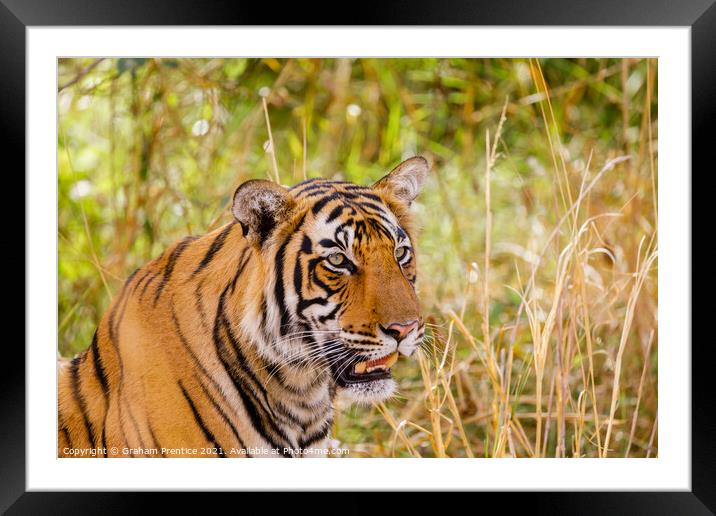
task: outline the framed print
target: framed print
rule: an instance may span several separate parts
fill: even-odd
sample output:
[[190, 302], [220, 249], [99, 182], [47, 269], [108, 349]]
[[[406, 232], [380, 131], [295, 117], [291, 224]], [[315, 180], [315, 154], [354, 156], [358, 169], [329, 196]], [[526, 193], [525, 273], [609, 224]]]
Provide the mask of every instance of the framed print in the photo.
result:
[[197, 4], [151, 5], [141, 12], [89, 6], [79, 0], [62, 6], [3, 2], [3, 110], [8, 142], [26, 172], [26, 366], [4, 376], [3, 508], [13, 512], [86, 512], [110, 499], [119, 512], [140, 502], [138, 497], [87, 491], [312, 491], [351, 490], [531, 491], [518, 499], [529, 505], [542, 496], [561, 510], [708, 514], [714, 507], [708, 348], [691, 338], [691, 169], [711, 136], [715, 7], [704, 1], [677, 7], [609, 6], [507, 6], [501, 13], [466, 4], [400, 14], [357, 14], [357, 26], [300, 26], [283, 11], [270, 27], [250, 26], [259, 13], [227, 14]]

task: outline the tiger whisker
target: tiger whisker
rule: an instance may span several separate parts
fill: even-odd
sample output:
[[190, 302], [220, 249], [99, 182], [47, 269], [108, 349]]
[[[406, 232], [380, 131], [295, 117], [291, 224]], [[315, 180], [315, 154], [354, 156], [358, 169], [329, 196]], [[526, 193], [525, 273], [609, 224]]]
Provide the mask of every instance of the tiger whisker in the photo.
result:
[[[345, 359], [350, 357], [350, 352], [346, 350], [340, 353], [330, 361], [326, 365], [322, 370], [321, 373], [329, 372], [330, 373], [332, 366], [341, 361]], [[340, 370], [336, 376], [340, 376], [341, 373], [352, 363], [348, 360], [346, 360], [346, 365]], [[320, 375], [320, 373], [315, 379], [314, 377], [314, 382]]]
[[282, 361], [274, 365], [279, 366], [286, 366], [293, 365], [289, 362], [294, 362], [298, 360], [304, 360], [308, 358], [320, 357], [326, 353], [341, 347], [340, 342], [334, 342], [332, 343], [326, 343], [319, 347], [312, 349], [301, 350], [300, 352], [281, 357]]
[[329, 341], [325, 343], [316, 343], [316, 349], [306, 350], [302, 350], [301, 352], [289, 357], [283, 357], [285, 361], [283, 362], [279, 362], [275, 364], [266, 381], [268, 382], [281, 368], [292, 366], [293, 365], [287, 362], [299, 360], [307, 362], [303, 364], [299, 364], [299, 366], [305, 366], [305, 369], [309, 369], [322, 359], [326, 354], [341, 348], [343, 344], [339, 341]]

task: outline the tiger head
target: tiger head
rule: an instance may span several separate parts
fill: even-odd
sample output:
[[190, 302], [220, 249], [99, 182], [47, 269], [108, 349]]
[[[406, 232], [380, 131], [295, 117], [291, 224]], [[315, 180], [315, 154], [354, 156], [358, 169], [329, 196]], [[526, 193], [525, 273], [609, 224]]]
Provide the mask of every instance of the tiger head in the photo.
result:
[[427, 177], [429, 166], [423, 157], [414, 157], [402, 163], [371, 187], [365, 187], [342, 181], [311, 179], [287, 189], [269, 181], [253, 180], [240, 185], [234, 196], [232, 211], [261, 262], [263, 273], [250, 304], [254, 309], [245, 309], [241, 327], [252, 336], [263, 356], [273, 363], [289, 365], [298, 370], [329, 374], [337, 388], [355, 402], [380, 401], [392, 395], [396, 386], [389, 370], [400, 355], [411, 356], [424, 338], [424, 324], [416, 294], [416, 250], [409, 208]]

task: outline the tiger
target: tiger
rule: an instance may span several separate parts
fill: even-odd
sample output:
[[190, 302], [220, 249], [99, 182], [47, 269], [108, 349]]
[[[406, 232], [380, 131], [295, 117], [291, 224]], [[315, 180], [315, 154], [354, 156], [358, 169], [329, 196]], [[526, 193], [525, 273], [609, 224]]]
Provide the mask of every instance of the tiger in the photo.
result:
[[394, 395], [396, 386], [391, 369], [400, 356], [411, 357], [423, 342], [425, 327], [417, 295], [416, 231], [410, 208], [429, 175], [427, 159], [417, 156], [402, 162], [377, 182], [367, 187], [341, 180], [308, 179], [289, 188], [267, 180], [250, 179], [236, 189], [231, 204], [232, 222], [204, 235], [185, 237], [130, 275], [102, 318], [88, 348], [71, 359], [58, 359], [58, 457], [305, 457], [330, 445], [337, 395], [359, 405], [383, 401]]

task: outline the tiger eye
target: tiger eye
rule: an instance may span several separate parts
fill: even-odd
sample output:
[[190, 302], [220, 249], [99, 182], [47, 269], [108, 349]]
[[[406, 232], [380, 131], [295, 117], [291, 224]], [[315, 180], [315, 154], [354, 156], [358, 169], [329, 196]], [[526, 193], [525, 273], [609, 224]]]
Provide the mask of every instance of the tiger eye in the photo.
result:
[[335, 266], [339, 266], [344, 264], [346, 260], [346, 257], [341, 253], [331, 253], [327, 258], [330, 264]]
[[399, 260], [403, 258], [406, 254], [407, 252], [407, 248], [404, 246], [396, 249], [395, 253], [395, 257]]

